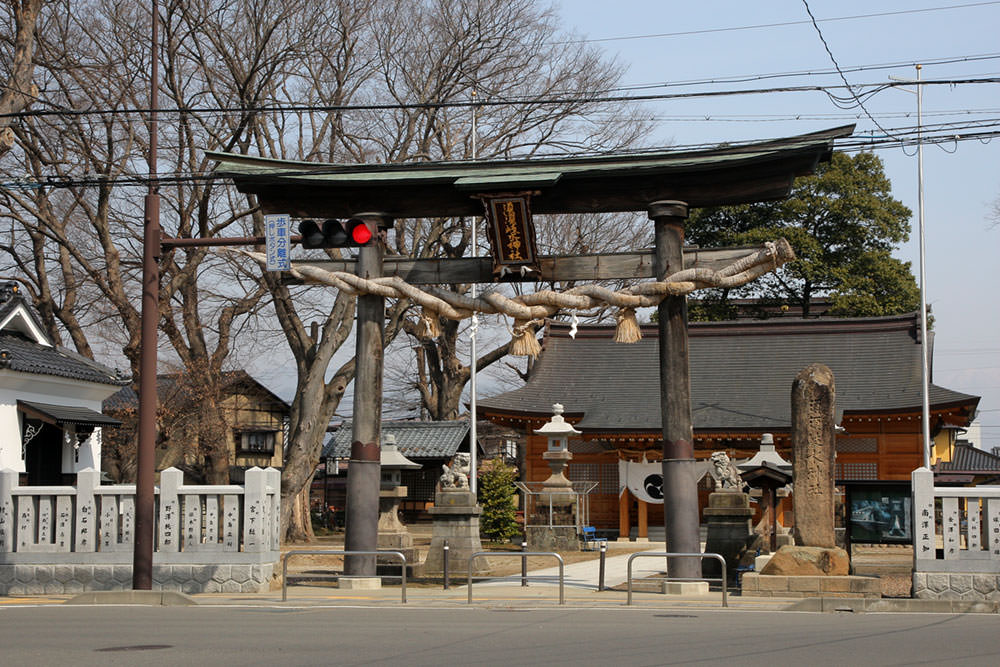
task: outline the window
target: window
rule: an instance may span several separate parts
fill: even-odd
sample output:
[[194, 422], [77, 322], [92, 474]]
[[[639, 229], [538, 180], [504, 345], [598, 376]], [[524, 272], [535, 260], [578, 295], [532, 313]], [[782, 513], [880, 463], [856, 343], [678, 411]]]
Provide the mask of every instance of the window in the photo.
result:
[[276, 431], [246, 431], [236, 433], [236, 440], [238, 452], [242, 454], [263, 455], [273, 455], [275, 449], [276, 435]]

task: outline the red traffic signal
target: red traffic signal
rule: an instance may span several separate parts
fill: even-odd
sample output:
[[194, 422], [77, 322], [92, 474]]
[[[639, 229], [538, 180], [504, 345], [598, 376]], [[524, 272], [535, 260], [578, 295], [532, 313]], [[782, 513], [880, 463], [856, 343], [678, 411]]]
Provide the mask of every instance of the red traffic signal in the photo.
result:
[[298, 227], [299, 233], [302, 238], [302, 247], [308, 248], [359, 247], [371, 244], [376, 237], [374, 225], [359, 219], [352, 219], [345, 221], [330, 219], [321, 222], [306, 219], [300, 222]]

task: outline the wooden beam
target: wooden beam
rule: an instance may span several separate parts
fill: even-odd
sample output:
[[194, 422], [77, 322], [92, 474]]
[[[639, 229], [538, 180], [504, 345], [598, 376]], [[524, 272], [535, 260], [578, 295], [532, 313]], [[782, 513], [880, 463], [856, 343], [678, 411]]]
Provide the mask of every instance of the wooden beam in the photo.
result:
[[[540, 256], [541, 282], [565, 282], [591, 280], [639, 279], [654, 278], [652, 249], [628, 253], [619, 253], [572, 256]], [[384, 275], [401, 277], [410, 284], [493, 283], [492, 260], [488, 258], [432, 259], [417, 259], [398, 257], [387, 257], [384, 261]], [[684, 268], [708, 268], [718, 270], [760, 250], [762, 246], [716, 249], [684, 248]], [[310, 266], [329, 271], [355, 272], [354, 260], [293, 261], [293, 266]], [[293, 278], [287, 282], [298, 282]]]

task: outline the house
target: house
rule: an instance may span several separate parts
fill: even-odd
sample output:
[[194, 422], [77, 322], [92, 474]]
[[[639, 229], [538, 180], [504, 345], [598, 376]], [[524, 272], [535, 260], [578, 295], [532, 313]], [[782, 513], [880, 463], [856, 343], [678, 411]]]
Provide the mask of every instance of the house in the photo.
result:
[[[395, 436], [398, 449], [403, 456], [422, 465], [420, 470], [401, 470], [401, 484], [407, 487], [409, 493], [400, 504], [400, 510], [412, 517], [418, 516], [433, 505], [436, 488], [442, 472], [442, 465], [448, 464], [459, 450], [469, 452], [469, 439], [470, 425], [468, 421], [382, 421], [382, 435], [391, 434]], [[325, 498], [326, 505], [343, 508], [346, 501], [346, 475], [349, 471], [348, 462], [350, 457], [352, 426], [350, 421], [345, 421], [327, 442], [322, 451], [322, 459], [327, 462], [325, 477], [318, 477], [319, 484], [314, 484], [313, 494]]]
[[936, 483], [945, 484], [978, 485], [991, 485], [1000, 484], [1000, 456], [995, 448], [992, 453], [977, 448], [967, 441], [958, 439], [955, 443], [949, 460], [938, 461], [934, 466]]
[[[219, 426], [212, 415], [208, 415], [209, 429], [200, 419], [200, 406], [203, 402], [202, 392], [180, 373], [157, 375], [158, 406], [157, 471], [173, 466], [183, 469], [187, 477], [197, 480], [205, 478], [210, 456], [223, 456], [229, 471], [229, 483], [242, 484], [245, 471], [252, 467], [282, 469], [290, 409], [288, 404], [243, 370], [225, 371], [219, 377], [217, 396], [225, 422]], [[138, 408], [138, 395], [130, 385], [123, 388], [104, 402], [104, 412], [118, 417], [134, 429]]]
[[46, 332], [44, 326], [16, 283], [8, 282], [0, 286], [0, 470], [7, 469], [21, 473], [21, 483], [29, 485], [59, 485], [75, 483], [76, 473], [87, 468], [100, 470], [103, 429], [116, 427], [121, 422], [100, 412], [102, 400], [120, 389], [128, 380], [114, 370], [56, 344]]
[[[689, 324], [691, 398], [696, 458], [707, 458], [715, 451], [726, 451], [732, 459], [746, 459], [757, 452], [762, 433], [772, 433], [779, 453], [790, 461], [790, 397], [792, 382], [800, 370], [815, 361], [829, 365], [835, 376], [838, 417], [836, 476], [841, 480], [904, 480], [921, 462], [921, 388], [919, 328], [917, 313], [899, 316], [855, 319], [808, 319], [786, 318], [697, 323]], [[635, 499], [619, 478], [619, 462], [659, 462], [662, 448], [657, 329], [653, 326], [642, 327], [642, 341], [632, 345], [614, 343], [614, 327], [582, 326], [572, 338], [569, 325], [551, 321], [546, 323], [543, 350], [523, 388], [478, 401], [481, 417], [520, 430], [527, 435], [525, 482], [543, 481], [551, 472], [541, 458], [546, 439], [532, 433], [550, 418], [553, 402], [565, 405], [565, 418], [583, 433], [569, 442], [574, 456], [566, 475], [572, 480], [598, 482], [590, 500], [591, 524], [627, 537], [635, 525], [639, 536], [645, 536], [649, 525], [663, 525], [662, 506]], [[956, 431], [945, 426], [967, 426], [974, 416], [980, 398], [931, 384], [930, 402], [935, 451], [932, 459], [945, 458]], [[706, 477], [699, 486], [703, 507], [711, 488]]]

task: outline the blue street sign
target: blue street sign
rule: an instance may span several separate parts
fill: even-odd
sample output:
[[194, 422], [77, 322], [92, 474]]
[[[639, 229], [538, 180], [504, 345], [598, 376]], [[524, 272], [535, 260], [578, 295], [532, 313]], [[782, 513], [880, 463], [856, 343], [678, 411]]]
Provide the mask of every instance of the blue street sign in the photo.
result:
[[290, 245], [290, 220], [287, 214], [265, 215], [265, 237], [267, 261], [266, 266], [267, 271], [274, 271], [291, 270], [289, 253]]

